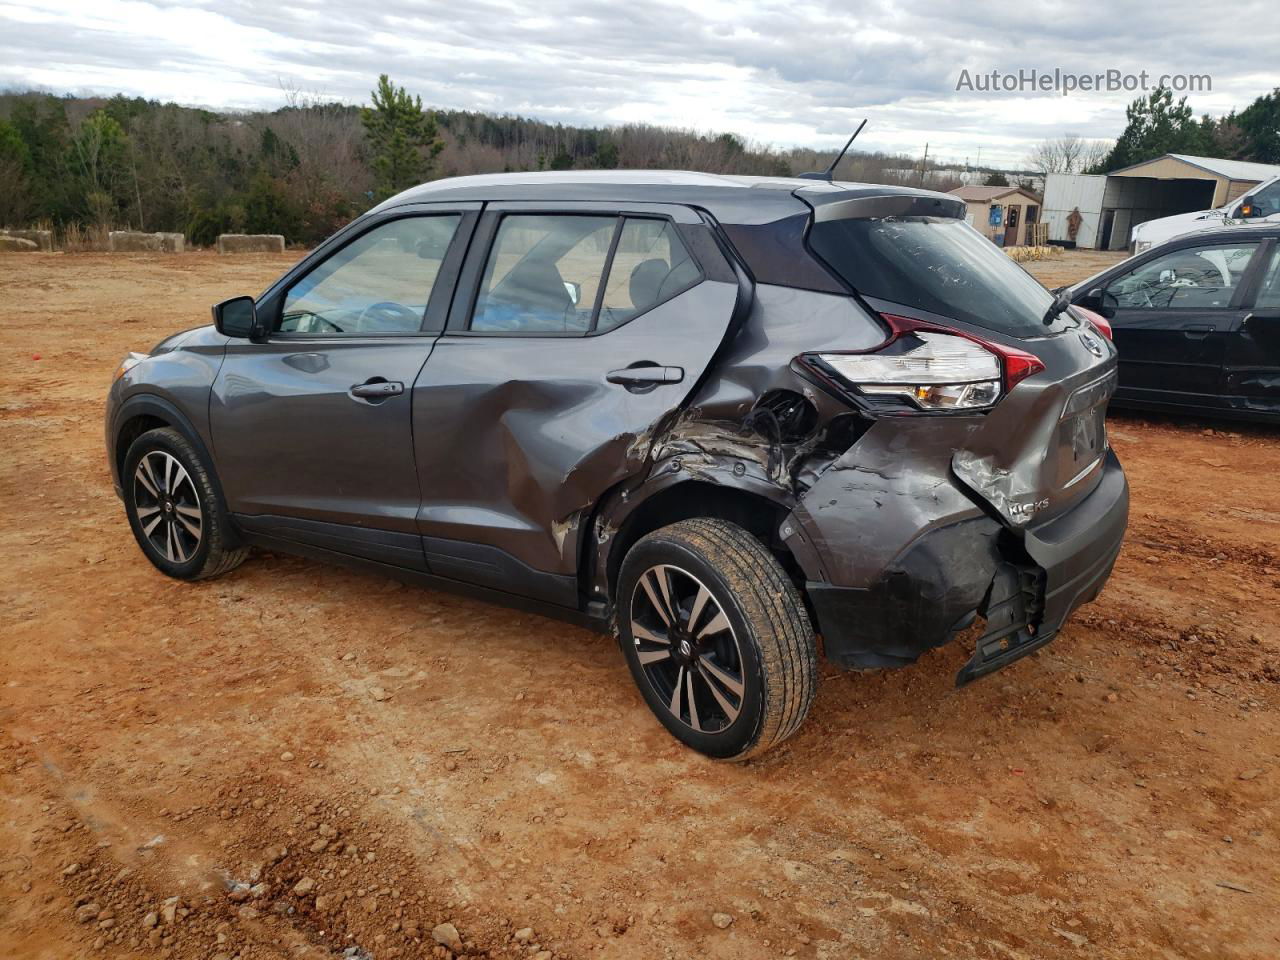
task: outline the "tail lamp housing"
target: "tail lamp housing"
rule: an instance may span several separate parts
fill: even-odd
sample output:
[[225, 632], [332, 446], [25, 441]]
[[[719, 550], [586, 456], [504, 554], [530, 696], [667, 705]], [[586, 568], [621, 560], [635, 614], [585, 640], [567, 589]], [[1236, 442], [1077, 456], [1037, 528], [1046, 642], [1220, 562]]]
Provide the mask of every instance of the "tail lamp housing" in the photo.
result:
[[806, 354], [798, 358], [803, 365], [836, 388], [875, 403], [907, 404], [907, 409], [928, 412], [972, 412], [989, 410], [1020, 381], [1044, 369], [1044, 364], [1034, 355], [931, 323], [885, 313], [881, 316], [890, 329], [890, 338], [868, 351]]
[[1091, 326], [1102, 336], [1109, 340], [1114, 340], [1112, 325], [1105, 317], [1093, 310], [1075, 305], [1073, 309], [1084, 317]]

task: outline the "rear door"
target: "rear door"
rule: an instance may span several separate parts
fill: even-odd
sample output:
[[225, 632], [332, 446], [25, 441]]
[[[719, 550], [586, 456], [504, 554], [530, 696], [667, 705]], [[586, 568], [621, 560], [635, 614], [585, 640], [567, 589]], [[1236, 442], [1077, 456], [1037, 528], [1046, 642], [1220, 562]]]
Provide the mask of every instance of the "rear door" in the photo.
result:
[[444, 322], [453, 281], [479, 208], [422, 206], [403, 208], [356, 223], [289, 274], [259, 301], [259, 312], [271, 328], [266, 343], [232, 339], [212, 391], [210, 415], [220, 475], [231, 510], [246, 530], [422, 570], [426, 566], [416, 526], [420, 495], [411, 427], [411, 389]]
[[1258, 256], [1256, 269], [1246, 297], [1249, 307], [1229, 338], [1224, 371], [1224, 393], [1228, 404], [1234, 409], [1257, 413], [1280, 415], [1280, 241], [1273, 239], [1268, 241]]
[[1152, 256], [1108, 281], [1103, 293], [1103, 304], [1115, 311], [1111, 320], [1119, 353], [1119, 394], [1125, 399], [1143, 402], [1211, 407], [1220, 405], [1222, 373], [1227, 343], [1247, 311], [1242, 307], [1243, 281], [1259, 244], [1255, 241], [1221, 242], [1181, 247]]
[[423, 494], [418, 522], [433, 573], [573, 606], [583, 518], [599, 496], [646, 465], [644, 437], [666, 416], [678, 411], [731, 328], [739, 286], [692, 256], [682, 230], [706, 228], [689, 208], [667, 205], [489, 203], [478, 227], [444, 334], [438, 341], [413, 393], [413, 427]]

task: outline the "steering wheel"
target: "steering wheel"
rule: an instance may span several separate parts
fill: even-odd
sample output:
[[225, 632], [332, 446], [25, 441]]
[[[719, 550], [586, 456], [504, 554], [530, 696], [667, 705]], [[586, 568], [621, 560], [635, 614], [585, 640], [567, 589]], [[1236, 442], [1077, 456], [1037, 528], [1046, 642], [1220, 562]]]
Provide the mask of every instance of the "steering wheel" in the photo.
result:
[[356, 331], [363, 331], [371, 314], [380, 313], [385, 315], [388, 320], [404, 320], [412, 325], [408, 327], [397, 327], [397, 329], [416, 329], [421, 326], [422, 318], [420, 313], [396, 302], [388, 301], [381, 301], [366, 306], [358, 316], [355, 327]]
[[1158, 285], [1145, 278], [1135, 278], [1135, 287], [1129, 292], [1128, 296], [1142, 297], [1142, 306], [1154, 309], [1156, 306], [1151, 295], [1152, 292], [1159, 289]]

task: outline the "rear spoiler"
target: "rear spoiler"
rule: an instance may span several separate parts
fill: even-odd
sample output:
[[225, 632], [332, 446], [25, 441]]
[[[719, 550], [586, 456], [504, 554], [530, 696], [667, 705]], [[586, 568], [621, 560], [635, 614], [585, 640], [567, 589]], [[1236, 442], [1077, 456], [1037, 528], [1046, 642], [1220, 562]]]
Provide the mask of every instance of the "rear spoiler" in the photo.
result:
[[818, 192], [803, 188], [796, 191], [796, 196], [810, 205], [814, 211], [814, 222], [847, 219], [878, 219], [892, 217], [936, 217], [964, 219], [967, 211], [965, 202], [957, 198], [925, 191], [857, 196], [841, 198], [838, 193]]

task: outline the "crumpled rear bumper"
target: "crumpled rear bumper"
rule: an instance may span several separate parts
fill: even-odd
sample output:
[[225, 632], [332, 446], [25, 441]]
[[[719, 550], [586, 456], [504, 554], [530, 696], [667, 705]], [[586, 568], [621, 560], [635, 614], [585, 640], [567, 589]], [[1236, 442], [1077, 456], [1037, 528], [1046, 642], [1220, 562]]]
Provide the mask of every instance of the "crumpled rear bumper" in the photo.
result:
[[981, 614], [988, 624], [973, 657], [955, 678], [960, 686], [994, 671], [1047, 644], [1077, 608], [1095, 598], [1107, 581], [1121, 547], [1128, 516], [1128, 485], [1116, 456], [1108, 451], [1099, 485], [1070, 511], [1043, 523], [1014, 532], [988, 516], [967, 519], [935, 530], [916, 540], [867, 588], [853, 588], [809, 581], [806, 589], [818, 621], [827, 658], [846, 668], [907, 666], [927, 650], [945, 644]]

